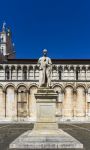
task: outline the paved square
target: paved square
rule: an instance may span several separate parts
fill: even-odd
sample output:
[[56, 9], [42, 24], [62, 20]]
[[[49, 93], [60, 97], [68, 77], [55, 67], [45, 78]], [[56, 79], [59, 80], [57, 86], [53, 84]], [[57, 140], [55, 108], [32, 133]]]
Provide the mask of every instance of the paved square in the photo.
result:
[[[9, 150], [9, 148], [8, 148], [10, 143], [21, 134], [24, 132], [33, 128], [33, 124], [3, 124], [1, 125], [0, 126], [0, 150]], [[90, 124], [59, 124], [59, 126], [60, 128], [68, 133], [74, 137], [82, 143], [84, 144], [84, 150], [90, 150]]]

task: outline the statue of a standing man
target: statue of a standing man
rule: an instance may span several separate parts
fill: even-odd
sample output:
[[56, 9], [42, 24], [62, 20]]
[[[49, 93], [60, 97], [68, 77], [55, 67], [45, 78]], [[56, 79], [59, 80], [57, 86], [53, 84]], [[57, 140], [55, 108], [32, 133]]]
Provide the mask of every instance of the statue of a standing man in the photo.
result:
[[45, 48], [43, 51], [43, 57], [39, 58], [38, 62], [39, 66], [39, 86], [42, 87], [51, 87], [51, 75], [52, 63], [50, 58], [48, 57], [47, 56], [47, 51]]

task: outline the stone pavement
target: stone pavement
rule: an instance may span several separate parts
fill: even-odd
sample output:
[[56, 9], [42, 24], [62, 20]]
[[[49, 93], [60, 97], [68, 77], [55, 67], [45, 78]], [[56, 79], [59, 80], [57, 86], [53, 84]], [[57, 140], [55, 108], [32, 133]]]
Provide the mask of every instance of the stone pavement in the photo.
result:
[[[9, 150], [9, 144], [21, 134], [28, 130], [32, 129], [33, 128], [33, 124], [28, 125], [30, 124], [1, 124], [0, 127], [0, 150]], [[86, 123], [87, 124], [59, 124], [59, 127], [64, 130], [64, 131], [68, 133], [74, 137], [82, 143], [83, 143], [84, 147], [84, 150], [90, 150], [90, 124]], [[74, 150], [73, 148], [72, 150]]]

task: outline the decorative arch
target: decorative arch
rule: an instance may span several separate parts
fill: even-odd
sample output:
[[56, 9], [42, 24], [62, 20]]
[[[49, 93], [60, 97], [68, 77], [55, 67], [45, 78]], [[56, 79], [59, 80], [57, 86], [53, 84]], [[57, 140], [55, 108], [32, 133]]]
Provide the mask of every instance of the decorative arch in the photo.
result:
[[69, 69], [67, 65], [65, 66], [64, 67], [64, 80], [67, 80], [69, 75]]
[[4, 90], [5, 92], [9, 86], [11, 86], [15, 89], [13, 90], [16, 90], [16, 88], [14, 84], [13, 83], [9, 83], [5, 85]]
[[57, 80], [57, 74], [58, 76], [57, 71], [57, 66], [53, 65], [52, 68], [52, 78], [53, 80]]
[[29, 89], [34, 86], [36, 86], [38, 88], [40, 86], [35, 83], [31, 83], [33, 84], [30, 84]]
[[74, 87], [72, 84], [68, 84], [64, 86], [64, 89], [68, 87], [69, 87], [73, 88], [74, 91]]
[[74, 66], [70, 66], [70, 70], [73, 70], [74, 72]]
[[36, 85], [38, 84], [31, 84], [29, 88], [29, 94], [30, 92], [29, 97], [29, 115], [35, 119], [36, 119], [36, 100], [34, 94], [37, 93], [38, 86]]
[[61, 66], [59, 66], [58, 69], [59, 71], [63, 71], [63, 67]]
[[54, 83], [52, 86], [53, 89], [55, 86], [58, 86], [62, 88], [63, 89], [64, 89], [63, 85], [58, 83]]
[[82, 66], [81, 71], [81, 80], [85, 80], [86, 78], [86, 67], [84, 66]]
[[26, 88], [28, 91], [28, 86], [26, 84], [22, 83], [21, 83], [17, 85], [16, 89], [19, 90], [17, 89], [21, 86], [27, 87]]
[[73, 94], [74, 88], [71, 84], [67, 85], [66, 85], [64, 89], [64, 95], [63, 108], [63, 116], [70, 117], [71, 117], [75, 114], [73, 114], [73, 108], [74, 110], [73, 106], [74, 96]]
[[58, 96], [56, 104], [56, 115], [62, 116], [62, 104], [64, 97], [63, 93], [64, 95], [63, 90], [63, 89], [62, 85], [59, 84], [55, 84], [53, 87], [54, 91], [56, 92]]
[[9, 66], [7, 66], [9, 65], [5, 66], [5, 79], [8, 80], [10, 79], [10, 75]]
[[33, 66], [29, 66], [29, 79], [32, 80], [34, 79], [34, 70]]
[[76, 90], [78, 87], [83, 87], [86, 91], [86, 85], [84, 84], [77, 84], [76, 86]]
[[39, 66], [36, 65], [34, 71], [34, 76], [35, 80], [39, 80]]
[[23, 66], [23, 76], [22, 74], [23, 80], [25, 80], [27, 79], [27, 66]]
[[76, 116], [79, 117], [85, 117], [86, 113], [86, 92], [85, 94], [86, 89], [85, 85], [80, 84], [76, 86]]
[[62, 80], [62, 74], [63, 68], [64, 67], [60, 66], [58, 68], [59, 80]]
[[74, 80], [74, 75], [75, 77], [74, 70], [74, 66], [70, 66], [69, 73], [70, 80]]
[[[63, 90], [62, 86], [61, 86], [58, 84], [57, 84], [53, 86], [53, 88], [57, 94], [60, 94], [60, 96], [63, 94]], [[60, 100], [60, 99], [57, 100], [62, 102], [63, 99]], [[61, 97], [59, 97], [59, 98], [60, 98]]]
[[15, 117], [16, 115], [16, 106], [15, 93], [15, 85], [11, 83], [9, 85], [8, 83], [5, 87], [6, 94], [5, 98], [6, 96], [5, 102], [6, 108], [5, 106], [6, 110], [6, 114], [5, 112], [6, 117], [11, 118]]
[[18, 92], [17, 99], [17, 116], [20, 118], [27, 117], [28, 113], [28, 95], [27, 86], [24, 85], [26, 84], [19, 84], [17, 87], [17, 94]]
[[17, 78], [18, 80], [22, 80], [22, 69], [20, 65], [18, 65], [17, 68]]
[[13, 66], [11, 66], [11, 78], [12, 80], [16, 80], [17, 79], [17, 75], [16, 68], [13, 64]]

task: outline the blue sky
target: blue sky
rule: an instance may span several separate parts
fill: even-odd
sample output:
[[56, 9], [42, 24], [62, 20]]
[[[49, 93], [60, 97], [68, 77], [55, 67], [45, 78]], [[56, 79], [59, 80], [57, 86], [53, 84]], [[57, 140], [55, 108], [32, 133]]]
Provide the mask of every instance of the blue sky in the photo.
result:
[[2, 26], [2, 24], [4, 20], [6, 21], [7, 25], [11, 27], [12, 31], [13, 40], [15, 44], [17, 58], [37, 58], [41, 56], [42, 54], [42, 49], [46, 48], [48, 51], [48, 56], [52, 58], [63, 58], [61, 59], [68, 58], [90, 58], [90, 0], [3, 0], [5, 1], [0, 0], [0, 29]]

